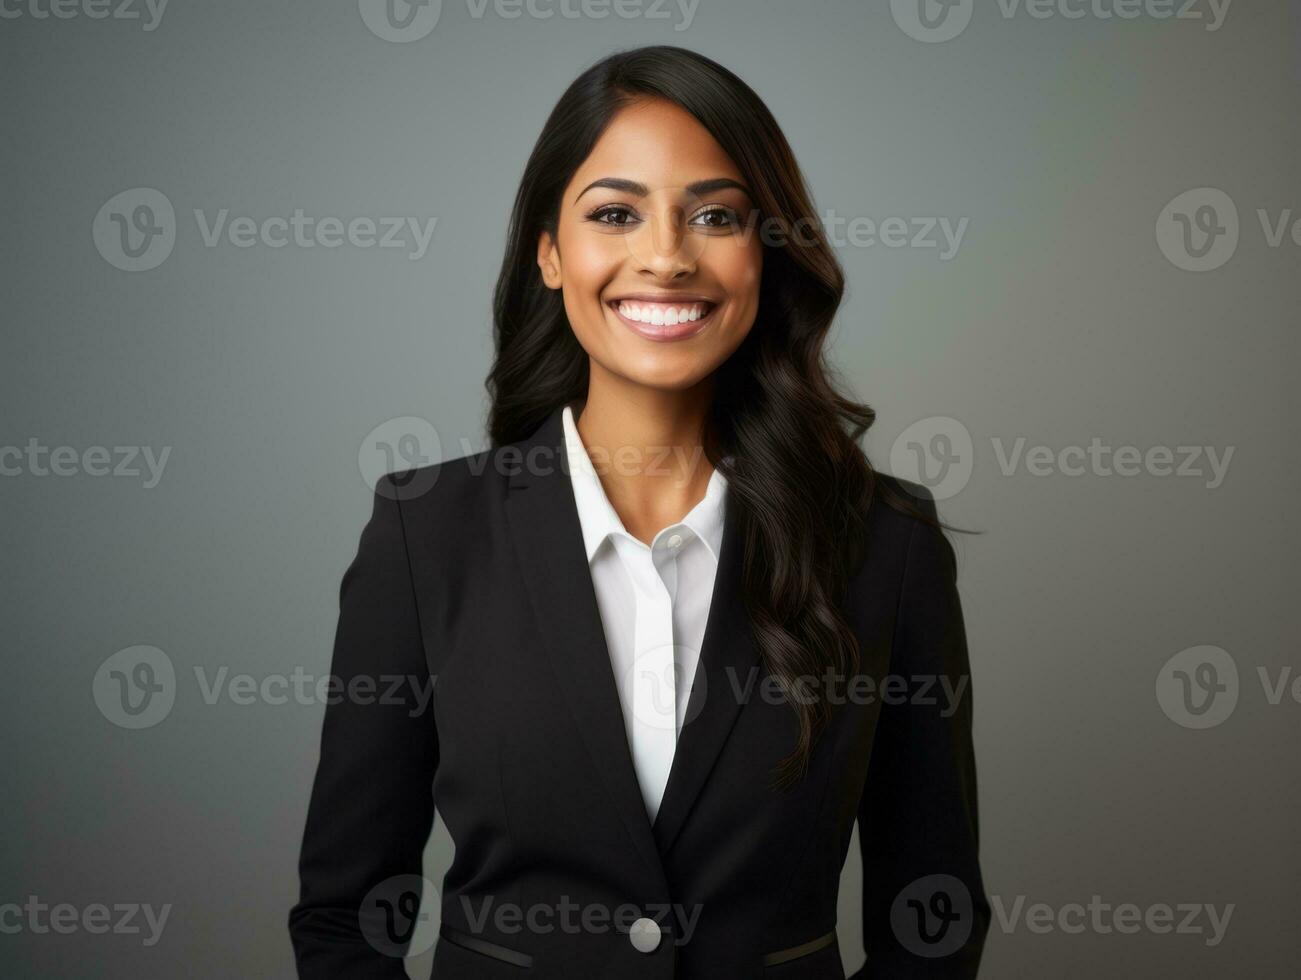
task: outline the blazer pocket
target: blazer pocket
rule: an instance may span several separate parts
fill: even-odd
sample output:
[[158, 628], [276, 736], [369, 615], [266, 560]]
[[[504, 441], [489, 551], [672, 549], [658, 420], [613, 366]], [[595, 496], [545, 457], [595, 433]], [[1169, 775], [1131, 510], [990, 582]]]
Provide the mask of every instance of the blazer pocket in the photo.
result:
[[491, 942], [442, 924], [439, 931], [440, 937], [452, 944], [469, 951], [493, 958], [514, 966], [527, 968], [533, 966], [533, 957], [528, 954]]
[[829, 947], [834, 947], [837, 939], [837, 934], [835, 928], [823, 935], [804, 943], [781, 950], [765, 954], [762, 962], [765, 969], [780, 966], [820, 952]]

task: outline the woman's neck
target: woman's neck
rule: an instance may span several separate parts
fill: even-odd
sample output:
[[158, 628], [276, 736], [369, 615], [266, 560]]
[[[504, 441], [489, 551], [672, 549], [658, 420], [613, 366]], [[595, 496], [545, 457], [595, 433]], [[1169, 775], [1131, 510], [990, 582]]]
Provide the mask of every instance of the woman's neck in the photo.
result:
[[572, 404], [576, 427], [610, 502], [630, 534], [648, 543], [661, 528], [681, 520], [704, 496], [714, 468], [705, 454], [702, 441], [712, 399], [712, 387], [703, 385], [684, 391], [661, 391], [640, 386], [600, 383], [595, 375], [585, 398]]

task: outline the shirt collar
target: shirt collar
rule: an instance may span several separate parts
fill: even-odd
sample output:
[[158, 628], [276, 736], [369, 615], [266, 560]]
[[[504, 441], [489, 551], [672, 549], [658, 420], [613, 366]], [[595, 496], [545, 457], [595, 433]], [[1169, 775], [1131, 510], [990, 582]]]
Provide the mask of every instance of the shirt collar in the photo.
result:
[[[571, 406], [567, 403], [563, 409], [563, 429], [572, 485], [579, 515], [587, 558], [590, 564], [603, 541], [613, 533], [632, 538], [609, 501], [576, 427]], [[705, 495], [679, 523], [689, 527], [707, 546], [717, 562], [719, 557], [723, 532], [727, 481], [716, 467], [707, 486]]]

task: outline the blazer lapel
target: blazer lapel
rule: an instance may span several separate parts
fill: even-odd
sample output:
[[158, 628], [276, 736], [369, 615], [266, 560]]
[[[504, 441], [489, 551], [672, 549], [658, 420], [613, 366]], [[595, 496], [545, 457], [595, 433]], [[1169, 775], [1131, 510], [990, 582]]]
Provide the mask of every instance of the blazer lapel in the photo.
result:
[[652, 828], [660, 854], [667, 854], [684, 824], [717, 759], [750, 692], [761, 679], [756, 669], [760, 662], [741, 595], [742, 543], [734, 508], [729, 501], [725, 509], [724, 526], [718, 566], [697, 668], [664, 794]]
[[532, 436], [517, 444], [523, 455], [511, 477], [506, 508], [510, 531], [549, 662], [589, 751], [592, 761], [637, 849], [667, 894], [667, 883], [661, 858], [677, 838], [758, 676], [755, 672], [759, 660], [740, 593], [742, 546], [734, 506], [726, 505], [720, 556], [697, 670], [663, 797], [653, 827], [647, 816], [628, 744], [623, 715], [586, 554], [566, 456], [561, 407], [554, 409]]
[[591, 767], [604, 783], [616, 810], [654, 878], [658, 892], [668, 894], [668, 887], [634, 769], [612, 667], [583, 541], [581, 526], [569, 476], [560, 407], [553, 411], [534, 434], [517, 445], [524, 457], [515, 460], [506, 501], [507, 521], [547, 659], [589, 752]]

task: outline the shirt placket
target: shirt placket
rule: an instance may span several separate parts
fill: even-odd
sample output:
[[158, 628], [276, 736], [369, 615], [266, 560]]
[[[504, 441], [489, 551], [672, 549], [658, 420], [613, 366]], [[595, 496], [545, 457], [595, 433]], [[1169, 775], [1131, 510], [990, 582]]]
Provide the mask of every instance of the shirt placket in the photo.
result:
[[666, 784], [675, 749], [677, 733], [676, 674], [671, 593], [657, 566], [653, 550], [639, 544], [631, 546], [627, 555], [633, 565], [631, 577], [637, 593], [634, 634], [633, 713], [637, 730], [633, 741], [638, 771], [644, 774], [643, 793], [651, 819], [655, 815]]

